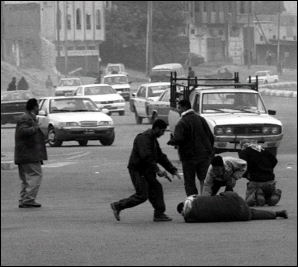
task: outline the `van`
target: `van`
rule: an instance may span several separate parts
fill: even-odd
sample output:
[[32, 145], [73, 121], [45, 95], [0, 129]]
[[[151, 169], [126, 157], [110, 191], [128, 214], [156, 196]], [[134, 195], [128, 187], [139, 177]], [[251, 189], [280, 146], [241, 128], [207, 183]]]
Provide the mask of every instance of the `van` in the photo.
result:
[[186, 78], [183, 66], [181, 64], [177, 63], [169, 63], [167, 64], [158, 65], [154, 67], [153, 67], [150, 73], [149, 80], [151, 82], [170, 82], [170, 73], [172, 72], [176, 72], [177, 74], [177, 78]]
[[128, 74], [125, 70], [125, 68], [124, 64], [120, 63], [108, 63], [106, 70], [106, 74], [123, 74], [127, 76], [128, 78]]

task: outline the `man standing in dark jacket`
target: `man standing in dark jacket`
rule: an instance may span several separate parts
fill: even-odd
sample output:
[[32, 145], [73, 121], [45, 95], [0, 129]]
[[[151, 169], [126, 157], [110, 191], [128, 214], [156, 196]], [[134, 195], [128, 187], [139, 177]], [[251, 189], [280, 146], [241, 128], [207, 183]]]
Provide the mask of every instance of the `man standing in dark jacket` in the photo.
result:
[[276, 189], [276, 183], [275, 178], [274, 169], [278, 161], [274, 155], [269, 151], [265, 150], [261, 145], [259, 145], [254, 141], [249, 141], [248, 139], [244, 139], [240, 144], [242, 150], [239, 152], [239, 157], [247, 162], [247, 171], [244, 175], [249, 181], [247, 184], [246, 197], [246, 201], [249, 206], [263, 206], [266, 204], [273, 206], [277, 204], [280, 200], [282, 191], [280, 189]]
[[15, 91], [16, 89], [16, 77], [13, 77], [11, 82], [10, 82], [8, 86], [7, 91]]
[[202, 193], [204, 182], [213, 154], [214, 137], [205, 119], [196, 113], [191, 108], [191, 103], [187, 100], [181, 100], [178, 104], [178, 111], [181, 116], [181, 118], [175, 127], [174, 133], [168, 143], [169, 145], [178, 146], [178, 151], [183, 169], [185, 190], [187, 196], [195, 194], [198, 194], [195, 179], [196, 173], [200, 183], [200, 192]]
[[20, 195], [19, 206], [21, 208], [41, 207], [41, 204], [35, 202], [42, 178], [42, 170], [41, 165], [43, 160], [47, 160], [47, 155], [44, 136], [39, 127], [36, 117], [39, 110], [37, 99], [33, 98], [27, 101], [26, 106], [26, 112], [20, 116], [17, 122], [15, 134], [15, 162], [18, 166], [19, 176], [22, 182]]
[[133, 148], [129, 160], [128, 167], [132, 182], [135, 188], [136, 193], [129, 197], [118, 201], [118, 202], [111, 203], [111, 207], [117, 220], [120, 221], [120, 211], [129, 208], [136, 206], [144, 202], [145, 202], [148, 198], [154, 209], [154, 221], [170, 221], [173, 220], [164, 213], [166, 209], [165, 206], [162, 186], [156, 178], [156, 174], [161, 177], [167, 177], [167, 173], [165, 170], [161, 170], [158, 165], [159, 164], [174, 176], [174, 175], [181, 179], [181, 178], [177, 170], [171, 163], [166, 156], [161, 150], [157, 139], [163, 135], [167, 127], [166, 123], [163, 120], [157, 119], [153, 124], [151, 129], [137, 135], [134, 141]]
[[288, 218], [287, 210], [277, 211], [278, 212], [273, 211], [259, 210], [250, 208], [242, 198], [235, 192], [227, 191], [215, 196], [202, 196], [192, 195], [186, 198], [184, 202], [179, 203], [177, 207], [177, 211], [184, 217], [185, 222], [189, 223], [192, 222], [216, 222], [239, 221], [259, 220], [266, 219], [276, 219], [276, 217], [282, 217], [286, 219]]
[[18, 83], [17, 88], [17, 90], [28, 90], [29, 86], [24, 77], [21, 77], [21, 78]]

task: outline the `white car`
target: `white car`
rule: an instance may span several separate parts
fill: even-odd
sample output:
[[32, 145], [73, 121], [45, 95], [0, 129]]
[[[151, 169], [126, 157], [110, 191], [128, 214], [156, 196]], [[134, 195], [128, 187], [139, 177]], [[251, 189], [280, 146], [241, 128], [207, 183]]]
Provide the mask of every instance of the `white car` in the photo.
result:
[[170, 88], [170, 83], [168, 82], [160, 82], [156, 83], [147, 83], [143, 84], [138, 88], [137, 92], [132, 94], [132, 98], [130, 100], [130, 110], [135, 113], [135, 119], [137, 124], [141, 124], [143, 119], [144, 118], [148, 118], [149, 122], [151, 122], [151, 118], [149, 114], [149, 106], [148, 108], [149, 103], [153, 101], [157, 101], [159, 97], [166, 89]]
[[[270, 70], [267, 70], [263, 71], [258, 71], [251, 77], [251, 81], [253, 84], [256, 80], [256, 76], [258, 76], [258, 80], [259, 84], [263, 84], [274, 83], [278, 82], [279, 78], [278, 75], [276, 75], [272, 74]], [[247, 82], [249, 82], [249, 78], [248, 77]]]
[[61, 146], [64, 141], [78, 141], [79, 145], [86, 146], [89, 140], [99, 140], [102, 145], [110, 145], [114, 142], [115, 136], [114, 127], [114, 123], [111, 117], [103, 113], [89, 97], [65, 96], [63, 97], [45, 97], [40, 99], [39, 106], [39, 113], [37, 116], [42, 131], [47, 138], [50, 146]]
[[82, 85], [82, 80], [81, 82], [80, 78], [62, 78], [59, 82], [59, 83], [55, 90], [55, 96], [72, 95], [73, 95], [75, 91], [78, 87]]
[[83, 85], [78, 88], [77, 89], [75, 93], [76, 96], [84, 96], [88, 97], [94, 101], [98, 107], [102, 109], [103, 108], [108, 109], [108, 114], [110, 115], [112, 113], [117, 113], [121, 116], [125, 115], [125, 101], [121, 95], [117, 93], [117, 91], [107, 84], [91, 84], [87, 85]]
[[113, 88], [114, 89], [127, 101], [130, 99], [130, 83], [132, 82], [129, 82], [126, 75], [122, 74], [108, 74], [110, 75], [105, 75], [103, 78], [103, 83], [111, 85]]

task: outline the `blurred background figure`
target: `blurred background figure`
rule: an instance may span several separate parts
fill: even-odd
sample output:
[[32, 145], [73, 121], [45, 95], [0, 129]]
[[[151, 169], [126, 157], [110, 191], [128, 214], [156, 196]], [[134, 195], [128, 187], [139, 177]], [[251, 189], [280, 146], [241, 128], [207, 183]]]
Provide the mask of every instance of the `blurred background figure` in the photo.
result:
[[21, 77], [21, 78], [18, 83], [17, 88], [17, 90], [28, 90], [29, 86], [24, 77]]
[[7, 91], [12, 91], [16, 90], [16, 77], [13, 77], [11, 82], [10, 82], [8, 86]]

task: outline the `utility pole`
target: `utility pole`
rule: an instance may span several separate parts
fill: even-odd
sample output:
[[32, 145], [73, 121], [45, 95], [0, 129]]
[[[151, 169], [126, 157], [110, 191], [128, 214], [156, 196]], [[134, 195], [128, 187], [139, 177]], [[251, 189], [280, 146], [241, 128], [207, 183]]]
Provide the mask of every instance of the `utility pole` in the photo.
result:
[[247, 33], [248, 49], [247, 57], [248, 65], [248, 69], [252, 68], [251, 67], [251, 43], [250, 36], [251, 38], [250, 33], [250, 9], [251, 1], [248, 1], [248, 6], [247, 10], [248, 18]]
[[148, 77], [151, 69], [152, 59], [152, 1], [148, 1], [147, 21], [147, 28], [146, 47], [146, 74]]
[[4, 1], [1, 1], [1, 60], [5, 60], [5, 55], [4, 57], [5, 51], [5, 20], [4, 13], [5, 13], [4, 11], [5, 5]]
[[277, 42], [277, 71], [281, 76], [282, 72], [280, 61], [280, 19], [281, 5], [280, 1], [277, 2], [279, 2], [278, 19], [278, 25]]
[[61, 13], [59, 7], [59, 1], [56, 1], [57, 3], [56, 24], [57, 22], [57, 50], [58, 60], [59, 64], [61, 64], [61, 60], [60, 45], [60, 35], [61, 19]]
[[65, 75], [69, 74], [68, 73], [68, 56], [67, 39], [67, 26], [68, 22], [67, 13], [68, 5], [68, 1], [65, 1], [64, 15], [65, 19], [64, 17], [65, 24], [64, 22], [65, 26], [64, 28], [65, 32], [65, 43], [64, 47], [65, 55], [64, 54], [65, 58]]

